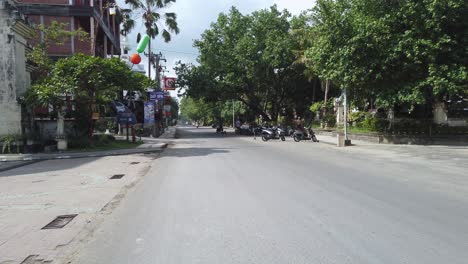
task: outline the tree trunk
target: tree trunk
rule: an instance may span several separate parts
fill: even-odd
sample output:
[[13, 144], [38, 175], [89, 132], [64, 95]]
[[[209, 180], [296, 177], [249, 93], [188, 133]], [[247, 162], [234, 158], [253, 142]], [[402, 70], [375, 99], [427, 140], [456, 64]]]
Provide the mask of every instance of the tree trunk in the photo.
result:
[[238, 98], [238, 100], [242, 102], [248, 107], [256, 113], [261, 115], [263, 117], [264, 121], [271, 121], [271, 117], [263, 110], [258, 107], [257, 105], [253, 104], [252, 104], [248, 102], [242, 98]]
[[[328, 100], [329, 84], [331, 82], [328, 80], [326, 80], [325, 83], [325, 87], [324, 102], [326, 103]], [[326, 107], [325, 110], [326, 112]]]
[[445, 102], [437, 100], [436, 100], [433, 105], [433, 122], [436, 124], [446, 124], [448, 123], [447, 108]]
[[317, 82], [315, 79], [313, 82], [313, 90], [312, 101], [313, 103], [315, 102], [316, 90]]

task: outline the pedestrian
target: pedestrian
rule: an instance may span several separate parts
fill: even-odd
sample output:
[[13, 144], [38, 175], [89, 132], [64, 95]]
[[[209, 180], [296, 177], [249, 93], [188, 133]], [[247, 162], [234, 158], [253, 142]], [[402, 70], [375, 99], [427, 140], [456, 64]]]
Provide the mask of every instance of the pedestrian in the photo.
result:
[[241, 122], [239, 119], [235, 122], [235, 130], [236, 134], [240, 134]]

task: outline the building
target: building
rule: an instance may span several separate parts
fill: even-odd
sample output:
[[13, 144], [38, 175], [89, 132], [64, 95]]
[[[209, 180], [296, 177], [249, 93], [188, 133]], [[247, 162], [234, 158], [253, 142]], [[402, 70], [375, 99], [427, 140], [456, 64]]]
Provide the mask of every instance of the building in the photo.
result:
[[72, 37], [63, 45], [50, 47], [47, 54], [51, 57], [60, 57], [69, 56], [78, 53], [83, 53], [89, 55], [104, 57], [116, 55], [120, 55], [120, 22], [117, 17], [117, 8], [114, 0], [18, 0], [18, 6], [19, 10], [37, 24], [48, 26], [53, 21], [65, 23], [73, 30], [80, 28], [89, 33], [90, 41], [81, 41], [77, 38]]
[[[47, 26], [54, 21], [65, 23], [70, 30], [81, 28], [89, 34], [89, 41], [81, 41], [76, 37], [72, 37], [62, 45], [50, 46], [47, 51], [48, 56], [54, 59], [70, 56], [77, 53], [83, 53], [88, 55], [104, 57], [120, 55], [120, 22], [118, 18], [118, 8], [113, 0], [0, 0], [0, 125], [0, 136], [9, 134], [14, 135], [23, 134], [30, 123], [29, 116], [19, 103], [23, 94], [31, 85], [31, 72], [33, 67], [27, 63], [27, 51], [31, 46], [41, 41], [44, 37], [43, 33], [38, 34], [40, 39], [31, 39], [34, 28], [27, 23]], [[41, 136], [45, 130], [55, 130], [56, 122], [47, 118], [34, 118], [40, 122]]]
[[26, 56], [26, 52], [29, 47], [26, 40], [27, 36], [32, 33], [32, 27], [30, 27], [26, 18], [20, 14], [14, 2], [6, 0], [0, 0], [0, 125], [0, 136], [9, 135], [17, 135], [22, 133], [22, 126], [21, 124], [23, 112], [20, 105], [21, 96], [26, 90], [30, 88], [30, 74], [32, 67], [27, 63]]

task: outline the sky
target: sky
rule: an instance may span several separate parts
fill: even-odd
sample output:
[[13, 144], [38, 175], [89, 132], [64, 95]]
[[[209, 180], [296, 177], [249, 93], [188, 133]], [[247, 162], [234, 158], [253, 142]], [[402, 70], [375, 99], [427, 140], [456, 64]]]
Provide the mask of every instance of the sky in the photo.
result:
[[[168, 8], [164, 12], [176, 12], [180, 31], [178, 35], [173, 34], [171, 42], [165, 44], [161, 37], [159, 37], [152, 41], [151, 49], [157, 53], [161, 52], [168, 62], [163, 63], [169, 72], [165, 75], [172, 77], [176, 77], [173, 69], [177, 61], [181, 61], [185, 63], [196, 62], [198, 51], [192, 47], [193, 41], [200, 38], [201, 34], [210, 27], [210, 24], [216, 20], [219, 14], [228, 12], [231, 6], [238, 8], [244, 15], [260, 9], [264, 9], [276, 4], [280, 10], [286, 9], [294, 15], [299, 14], [301, 11], [312, 8], [314, 4], [314, 0], [214, 0], [210, 1], [192, 0], [178, 0]], [[144, 27], [137, 17], [133, 17], [138, 23], [128, 37], [128, 41], [130, 48], [129, 54], [136, 53], [136, 36], [138, 33], [145, 34]], [[141, 64], [147, 65], [147, 59], [142, 53], [142, 60]], [[119, 0], [119, 6], [124, 8], [123, 0]], [[154, 78], [154, 71], [151, 76]]]

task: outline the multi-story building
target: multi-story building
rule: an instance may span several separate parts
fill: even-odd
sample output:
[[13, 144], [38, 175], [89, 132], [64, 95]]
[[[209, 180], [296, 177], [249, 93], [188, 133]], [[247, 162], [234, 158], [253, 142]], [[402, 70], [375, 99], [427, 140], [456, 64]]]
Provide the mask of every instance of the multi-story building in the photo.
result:
[[[52, 57], [60, 57], [69, 56], [78, 53], [82, 53], [95, 56], [106, 57], [109, 55], [116, 55], [120, 54], [120, 41], [119, 26], [120, 22], [116, 16], [115, 0], [18, 0], [18, 6], [19, 10], [37, 24], [48, 26], [53, 21], [65, 23], [73, 30], [80, 28], [89, 33], [90, 41], [81, 41], [76, 37], [71, 37], [70, 40], [59, 46], [51, 46], [48, 51], [48, 55]], [[43, 38], [43, 34], [39, 37]]]

